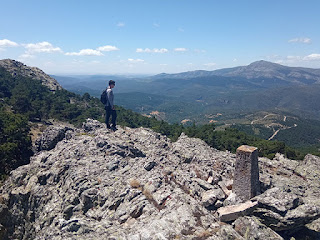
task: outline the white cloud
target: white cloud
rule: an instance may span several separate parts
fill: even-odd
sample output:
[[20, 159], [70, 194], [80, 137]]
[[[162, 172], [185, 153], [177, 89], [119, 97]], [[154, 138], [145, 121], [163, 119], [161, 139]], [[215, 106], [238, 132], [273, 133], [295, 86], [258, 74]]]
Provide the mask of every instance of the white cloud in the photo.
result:
[[25, 53], [21, 55], [20, 54], [19, 59], [30, 59], [35, 58], [35, 56], [31, 54], [27, 53]]
[[207, 63], [205, 64], [204, 65], [204, 66], [209, 67], [217, 66], [216, 65], [216, 63]]
[[288, 57], [287, 55], [287, 60], [292, 61], [300, 61], [301, 59], [301, 57], [299, 56], [293, 56], [289, 55]]
[[320, 61], [320, 54], [314, 53], [306, 56], [289, 55], [285, 57], [278, 56], [272, 60], [273, 62], [283, 64], [297, 64], [305, 62], [316, 61]]
[[27, 50], [27, 53], [31, 54], [32, 53], [49, 53], [62, 52], [62, 50], [58, 47], [54, 47], [51, 43], [47, 42], [41, 42], [37, 43], [34, 44], [32, 43], [26, 44], [24, 44], [24, 46]]
[[125, 25], [125, 23], [123, 22], [118, 22], [117, 25], [119, 27], [124, 27]]
[[236, 57], [235, 59], [234, 57], [233, 62], [237, 62], [238, 61]]
[[153, 49], [153, 52], [156, 53], [166, 53], [169, 51], [165, 48], [160, 48], [162, 49]]
[[179, 33], [180, 32], [184, 32], [185, 30], [182, 28], [178, 28]]
[[109, 45], [105, 45], [105, 46], [98, 47], [97, 49], [83, 49], [78, 52], [69, 52], [65, 53], [65, 55], [70, 56], [101, 56], [105, 55], [101, 52], [107, 52], [120, 50], [117, 47]]
[[142, 59], [134, 59], [130, 58], [127, 60], [131, 63], [137, 63], [144, 62], [144, 60]]
[[0, 47], [15, 47], [20, 45], [15, 42], [11, 41], [7, 39], [3, 39], [1, 40], [0, 41]]
[[317, 54], [313, 53], [315, 54], [311, 54], [309, 55], [304, 57], [303, 60], [310, 61], [316, 61], [320, 60], [320, 54]]
[[157, 23], [153, 23], [153, 26], [157, 28], [161, 26]]
[[143, 49], [142, 48], [138, 48], [137, 47], [136, 52], [141, 53], [167, 53], [168, 51], [169, 50], [165, 48], [157, 49], [158, 48], [151, 49], [147, 48]]
[[311, 43], [311, 39], [309, 38], [293, 38], [295, 39], [291, 39], [287, 42], [292, 43], [296, 42], [301, 43], [310, 44]]
[[83, 49], [78, 52], [68, 52], [64, 55], [71, 56], [102, 56], [104, 55], [100, 52], [102, 51], [91, 49]]
[[98, 47], [97, 50], [99, 51], [103, 51], [107, 52], [111, 51], [115, 51], [119, 50], [117, 47], [109, 45], [105, 45], [105, 46]]
[[175, 48], [174, 51], [177, 52], [184, 52], [189, 51], [185, 48]]
[[145, 52], [150, 53], [152, 50], [148, 48], [144, 49], [140, 48], [138, 48], [137, 47], [136, 52], [140, 53]]
[[25, 54], [20, 55], [17, 60], [23, 62], [27, 63], [27, 62], [31, 61], [31, 60], [36, 58], [36, 56], [28, 53], [23, 53]]

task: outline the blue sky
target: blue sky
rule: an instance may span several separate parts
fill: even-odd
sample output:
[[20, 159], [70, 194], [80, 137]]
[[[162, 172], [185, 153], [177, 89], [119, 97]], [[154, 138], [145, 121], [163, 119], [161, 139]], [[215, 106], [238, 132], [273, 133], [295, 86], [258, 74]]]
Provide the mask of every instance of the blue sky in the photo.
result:
[[9, 58], [21, 61], [28, 65], [38, 67], [51, 74], [155, 74], [163, 72], [172, 73], [202, 69], [211, 70], [248, 64], [261, 59], [287, 65], [320, 68], [320, 13], [320, 1], [316, 0], [301, 1], [293, 0], [250, 0], [219, 1], [215, 0], [120, 0], [115, 1], [101, 0], [0, 0], [0, 59]]

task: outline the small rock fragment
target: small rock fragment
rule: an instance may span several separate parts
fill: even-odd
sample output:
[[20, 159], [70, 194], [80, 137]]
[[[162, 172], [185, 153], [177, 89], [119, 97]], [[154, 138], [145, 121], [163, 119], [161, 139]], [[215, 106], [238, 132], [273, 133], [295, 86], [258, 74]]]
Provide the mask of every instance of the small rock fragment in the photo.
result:
[[148, 171], [152, 170], [157, 164], [155, 163], [157, 162], [152, 161], [150, 162], [149, 162], [143, 167]]
[[217, 211], [219, 215], [221, 221], [225, 222], [232, 221], [242, 216], [248, 215], [253, 212], [254, 209], [258, 206], [258, 202], [256, 201], [257, 202], [245, 201], [247, 202], [236, 205], [232, 205], [224, 207], [219, 208]]

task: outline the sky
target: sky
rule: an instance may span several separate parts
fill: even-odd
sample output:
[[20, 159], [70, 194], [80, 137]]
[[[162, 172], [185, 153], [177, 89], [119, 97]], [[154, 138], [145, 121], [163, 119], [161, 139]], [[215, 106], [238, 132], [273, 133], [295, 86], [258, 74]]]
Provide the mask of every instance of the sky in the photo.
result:
[[8, 58], [20, 61], [30, 66], [38, 67], [49, 74], [69, 75], [82, 74], [145, 74], [174, 73], [197, 70], [210, 70], [247, 65], [255, 61], [264, 60], [291, 66], [320, 68], [320, 13], [320, 0], [224, 0], [112, 0], [0, 0], [0, 59]]

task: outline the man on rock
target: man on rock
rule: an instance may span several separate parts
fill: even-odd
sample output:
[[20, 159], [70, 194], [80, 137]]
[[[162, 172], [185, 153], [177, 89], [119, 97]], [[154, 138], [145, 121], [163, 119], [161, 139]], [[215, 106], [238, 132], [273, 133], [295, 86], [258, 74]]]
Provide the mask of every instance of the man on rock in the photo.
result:
[[[105, 122], [107, 126], [107, 128], [114, 130], [114, 131], [117, 130], [116, 126], [116, 122], [117, 114], [114, 105], [114, 97], [112, 89], [115, 87], [115, 81], [111, 80], [110, 79], [108, 88], [105, 90], [104, 91], [101, 96], [101, 102], [105, 105], [106, 113], [106, 118]], [[110, 120], [110, 116], [112, 116], [111, 123], [112, 124], [110, 127], [109, 118]]]

